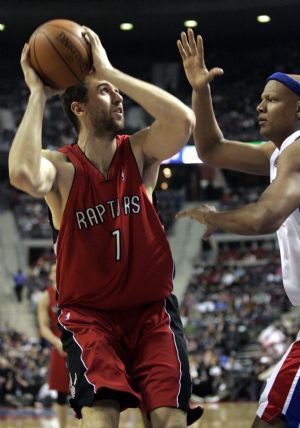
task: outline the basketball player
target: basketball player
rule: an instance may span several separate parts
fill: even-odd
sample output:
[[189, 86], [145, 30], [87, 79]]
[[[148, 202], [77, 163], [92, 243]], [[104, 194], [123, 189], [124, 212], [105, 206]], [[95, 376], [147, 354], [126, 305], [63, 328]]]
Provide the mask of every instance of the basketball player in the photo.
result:
[[[194, 113], [176, 98], [161, 89], [123, 73], [112, 66], [97, 35], [88, 28], [83, 28], [92, 48], [94, 70], [82, 84], [68, 89], [63, 96], [65, 110], [78, 132], [78, 142], [54, 152], [41, 151], [42, 119], [47, 98], [57, 92], [46, 88], [30, 66], [28, 60], [28, 45], [24, 47], [21, 62], [26, 82], [31, 92], [26, 111], [14, 139], [9, 156], [10, 179], [14, 186], [32, 195], [44, 196], [51, 211], [54, 227], [58, 231], [57, 250], [57, 275], [58, 303], [61, 309], [59, 321], [63, 331], [62, 339], [71, 379], [71, 405], [82, 419], [84, 428], [117, 427], [121, 410], [127, 407], [139, 407], [150, 417], [153, 428], [181, 428], [187, 426], [187, 413], [191, 387], [186, 349], [176, 301], [171, 294], [172, 288], [173, 262], [168, 242], [152, 203], [152, 192], [155, 186], [160, 162], [178, 152], [188, 140], [194, 125]], [[120, 91], [142, 106], [155, 119], [152, 125], [130, 136], [118, 134], [124, 127], [123, 98]]]
[[[300, 251], [300, 215], [299, 211], [300, 197], [300, 76], [275, 73], [268, 78], [261, 97], [261, 101], [257, 107], [259, 125], [262, 136], [270, 140], [258, 147], [248, 144], [226, 140], [218, 126], [214, 115], [210, 93], [209, 82], [224, 72], [218, 68], [207, 71], [204, 61], [202, 40], [199, 35], [195, 41], [192, 29], [186, 34], [182, 33], [178, 46], [188, 80], [193, 89], [192, 97], [193, 109], [196, 115], [196, 125], [194, 134], [195, 142], [199, 156], [206, 163], [220, 167], [261, 175], [270, 175], [271, 183], [257, 202], [245, 205], [240, 208], [224, 212], [218, 212], [212, 207], [206, 205], [180, 213], [179, 217], [190, 216], [208, 227], [203, 238], [208, 238], [217, 227], [230, 232], [245, 235], [253, 235], [277, 232], [281, 256], [284, 288], [292, 304], [300, 306], [300, 273], [299, 269]], [[300, 423], [300, 408], [299, 404], [300, 394], [300, 334], [273, 371], [262, 393], [256, 418], [252, 427], [258, 428], [269, 427], [298, 427]]]
[[60, 428], [67, 428], [67, 413], [68, 409], [67, 398], [69, 394], [69, 377], [66, 364], [66, 354], [62, 348], [62, 343], [60, 339], [61, 333], [58, 328], [56, 294], [56, 265], [54, 264], [51, 268], [49, 278], [52, 285], [45, 290], [38, 303], [38, 321], [41, 335], [52, 345], [50, 358], [48, 384], [50, 389], [56, 390], [58, 393], [56, 407], [56, 411]]

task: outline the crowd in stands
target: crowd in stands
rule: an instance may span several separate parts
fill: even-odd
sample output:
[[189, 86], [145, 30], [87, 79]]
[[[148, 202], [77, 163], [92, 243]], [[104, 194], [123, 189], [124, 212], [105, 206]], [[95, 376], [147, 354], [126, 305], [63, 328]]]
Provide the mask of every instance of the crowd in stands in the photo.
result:
[[15, 290], [16, 298], [17, 301], [20, 302], [24, 300], [28, 300], [33, 311], [35, 311], [37, 307], [37, 304], [42, 293], [49, 285], [49, 280], [48, 280], [50, 269], [55, 260], [55, 258], [52, 247], [44, 249], [42, 254], [29, 265], [26, 275], [20, 270], [12, 276], [15, 283], [15, 289], [20, 283], [20, 276], [22, 283], [17, 291]]
[[[47, 378], [50, 350], [49, 345], [43, 338], [32, 338], [23, 333], [18, 332], [11, 325], [2, 325], [0, 329], [0, 406], [11, 406], [16, 408], [24, 406], [49, 406], [55, 397], [55, 393], [49, 390], [47, 384]], [[32, 310], [36, 315], [37, 309], [37, 304], [42, 293], [49, 285], [48, 279], [51, 265], [54, 261], [53, 252], [45, 250], [43, 255], [37, 258], [30, 268], [24, 280], [22, 292], [23, 299], [28, 299]]]
[[48, 279], [51, 267], [51, 266], [55, 260], [53, 250], [49, 248], [44, 250], [44, 254], [37, 259], [30, 267], [29, 273], [27, 277], [26, 285], [27, 293], [27, 297], [30, 301], [32, 309], [36, 311], [38, 301], [42, 293], [49, 285], [49, 281]]
[[28, 196], [24, 194], [21, 194], [18, 203], [15, 203], [14, 212], [18, 228], [22, 237], [25, 238], [29, 238], [33, 239], [38, 238], [50, 238], [51, 232], [49, 225], [47, 205], [43, 199], [35, 199]]
[[18, 332], [12, 327], [6, 326], [0, 330], [0, 405], [17, 407], [34, 405], [38, 403], [45, 404], [44, 400], [46, 396], [45, 394], [41, 395], [41, 388], [45, 385], [49, 356], [49, 350], [48, 346], [42, 347], [39, 340], [30, 338], [25, 335]]
[[181, 305], [181, 311], [187, 337], [189, 352], [191, 357], [194, 386], [193, 391], [196, 396], [208, 400], [232, 399], [256, 400], [266, 374], [281, 356], [296, 336], [300, 322], [300, 315], [286, 317], [281, 319], [282, 314], [288, 312], [291, 306], [283, 290], [279, 254], [274, 242], [250, 243], [247, 248], [239, 243], [224, 244], [220, 248], [217, 260], [213, 263], [200, 264], [195, 269]]

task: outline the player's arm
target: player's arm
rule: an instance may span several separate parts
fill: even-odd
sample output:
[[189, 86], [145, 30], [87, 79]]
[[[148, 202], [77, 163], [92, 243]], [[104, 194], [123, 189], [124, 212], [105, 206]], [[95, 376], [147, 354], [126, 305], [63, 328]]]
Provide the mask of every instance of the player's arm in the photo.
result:
[[50, 322], [48, 312], [49, 302], [50, 300], [49, 293], [45, 290], [38, 302], [37, 310], [38, 318], [38, 322], [41, 336], [47, 340], [47, 341], [53, 345], [55, 345], [59, 339], [58, 337], [54, 335], [50, 328]]
[[[121, 91], [145, 109], [155, 120], [151, 126], [143, 131], [138, 138], [142, 145], [145, 156], [153, 160], [161, 161], [172, 156], [180, 150], [187, 142], [193, 129], [195, 120], [193, 111], [179, 100], [167, 92], [151, 84], [140, 80], [126, 74], [116, 69], [110, 64], [105, 51], [97, 35], [89, 29], [85, 29], [91, 44], [96, 75], [101, 79], [105, 79], [109, 81]], [[134, 137], [130, 140], [134, 141]]]
[[47, 340], [51, 344], [63, 355], [64, 355], [62, 348], [62, 344], [60, 338], [55, 335], [50, 328], [50, 321], [48, 312], [49, 302], [50, 301], [49, 292], [45, 291], [38, 302], [37, 311], [39, 328], [41, 336]]
[[52, 190], [56, 177], [57, 172], [56, 168], [52, 162], [42, 155], [42, 128], [43, 116], [46, 102], [49, 97], [54, 95], [59, 92], [45, 87], [37, 75], [29, 64], [29, 49], [27, 43], [22, 51], [21, 64], [27, 86], [29, 87], [30, 93], [28, 104], [25, 112], [12, 144], [9, 155], [9, 172], [11, 184], [19, 189], [24, 191], [34, 196], [43, 196]]
[[202, 38], [198, 35], [196, 41], [193, 32], [190, 28], [186, 34], [182, 32], [181, 39], [177, 43], [182, 59], [185, 72], [188, 80], [193, 89], [192, 96], [192, 107], [196, 117], [196, 125], [194, 131], [194, 139], [197, 152], [201, 160], [208, 164], [219, 167], [262, 175], [269, 175], [269, 157], [276, 147], [270, 142], [258, 146], [225, 139], [215, 117], [209, 84], [215, 77], [223, 74], [223, 70], [217, 67], [208, 70], [205, 64]]
[[208, 226], [208, 231], [205, 235], [206, 239], [217, 227], [230, 232], [243, 235], [252, 235], [273, 233], [278, 230], [287, 217], [295, 210], [299, 208], [300, 194], [300, 164], [299, 160], [300, 146], [300, 139], [291, 145], [281, 154], [278, 162], [276, 179], [272, 182], [258, 200], [257, 202], [245, 205], [238, 209], [222, 212], [218, 212], [212, 207], [206, 205], [201, 207], [179, 213], [178, 217], [189, 216]]

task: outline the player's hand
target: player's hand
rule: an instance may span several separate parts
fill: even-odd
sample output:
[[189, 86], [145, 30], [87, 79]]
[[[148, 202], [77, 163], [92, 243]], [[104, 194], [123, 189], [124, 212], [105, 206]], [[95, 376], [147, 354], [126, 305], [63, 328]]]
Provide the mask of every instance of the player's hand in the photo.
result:
[[209, 213], [213, 212], [217, 212], [214, 206], [206, 205], [204, 204], [199, 207], [181, 211], [180, 212], [176, 214], [176, 218], [180, 218], [187, 217], [191, 218], [206, 226], [206, 230], [202, 238], [202, 239], [207, 240], [212, 234], [216, 229], [215, 227], [209, 224], [208, 223], [208, 219]]
[[94, 31], [87, 27], [83, 26], [84, 33], [83, 34], [86, 39], [90, 44], [93, 58], [94, 71], [100, 79], [105, 78], [106, 74], [105, 73], [113, 69], [113, 67], [110, 62], [107, 55], [105, 50], [98, 36]]
[[51, 88], [45, 85], [30, 64], [29, 55], [29, 46], [26, 42], [22, 51], [21, 58], [21, 65], [26, 83], [31, 93], [35, 91], [39, 91], [45, 95], [47, 99], [53, 96], [62, 94], [65, 91]]
[[205, 86], [210, 82], [217, 76], [223, 75], [223, 69], [216, 67], [209, 70], [206, 67], [204, 60], [204, 55], [203, 42], [202, 37], [198, 34], [196, 41], [194, 35], [193, 30], [189, 28], [186, 33], [184, 32], [181, 33], [181, 40], [177, 40], [177, 45], [182, 59], [185, 72], [188, 80], [193, 89], [197, 90]]
[[58, 339], [54, 345], [56, 349], [61, 356], [66, 357], [67, 355], [68, 354], [64, 352], [62, 343], [60, 339]]

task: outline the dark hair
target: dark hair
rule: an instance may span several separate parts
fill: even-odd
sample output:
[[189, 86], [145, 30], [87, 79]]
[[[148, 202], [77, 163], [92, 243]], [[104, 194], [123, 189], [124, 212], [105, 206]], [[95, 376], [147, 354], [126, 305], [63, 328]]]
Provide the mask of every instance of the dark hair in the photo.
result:
[[64, 93], [61, 97], [62, 102], [64, 111], [66, 115], [74, 127], [78, 134], [80, 130], [80, 125], [78, 119], [71, 109], [71, 105], [73, 101], [86, 102], [88, 98], [88, 82], [85, 80], [77, 85], [69, 87]]

